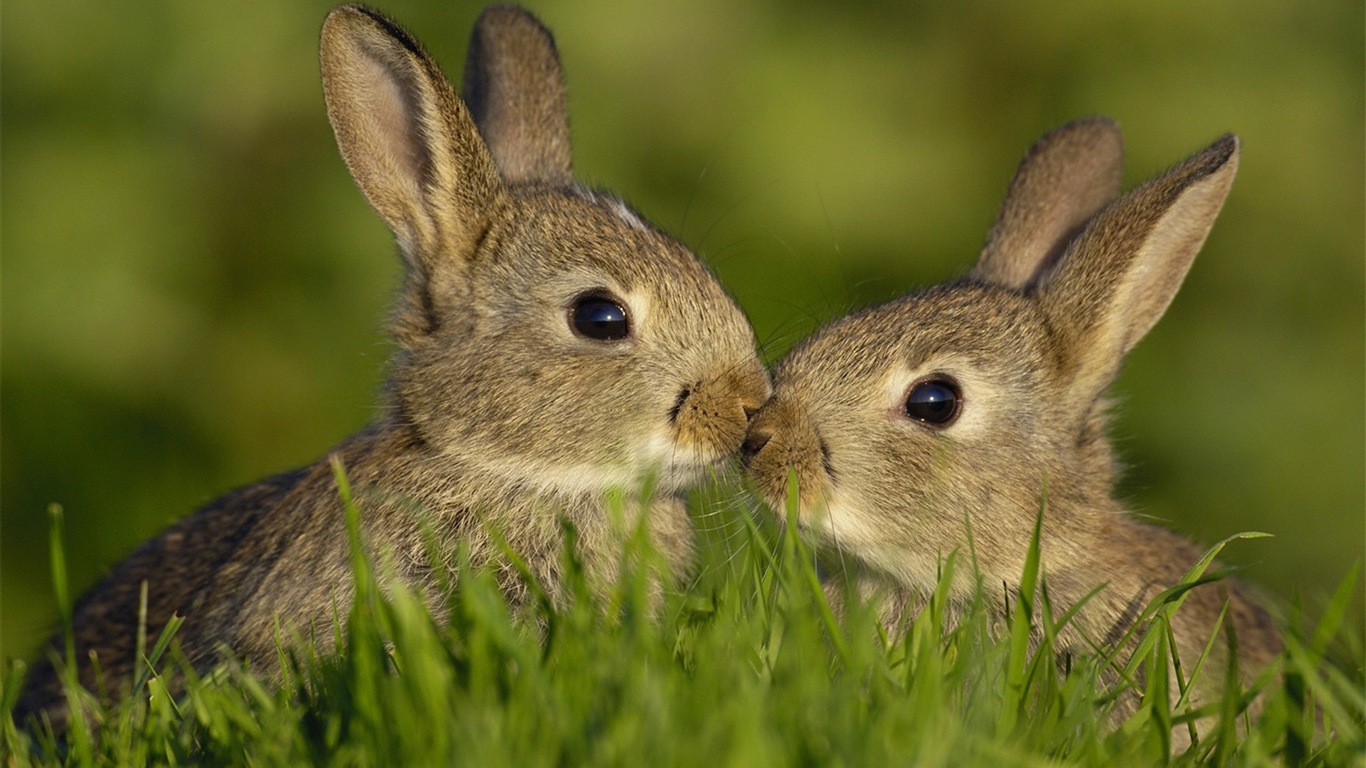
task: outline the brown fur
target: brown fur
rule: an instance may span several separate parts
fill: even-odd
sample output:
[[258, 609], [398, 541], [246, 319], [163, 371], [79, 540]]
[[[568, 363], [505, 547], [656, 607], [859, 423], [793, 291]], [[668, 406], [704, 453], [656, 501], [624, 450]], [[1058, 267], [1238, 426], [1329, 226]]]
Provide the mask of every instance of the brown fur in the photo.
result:
[[[1054, 606], [1069, 606], [1103, 583], [1061, 639], [1067, 651], [1121, 637], [1152, 598], [1178, 582], [1203, 552], [1174, 533], [1139, 522], [1111, 495], [1118, 471], [1106, 433], [1106, 391], [1127, 351], [1154, 325], [1172, 299], [1224, 201], [1236, 171], [1238, 142], [1230, 135], [1137, 190], [1119, 198], [1120, 131], [1108, 120], [1071, 123], [1041, 140], [1023, 162], [978, 264], [969, 277], [837, 320], [793, 351], [774, 371], [774, 396], [753, 420], [745, 448], [747, 468], [771, 505], [783, 508], [789, 466], [799, 478], [801, 524], [816, 533], [825, 558], [895, 592], [890, 603], [911, 611], [937, 583], [937, 566], [952, 551], [969, 554], [965, 522], [971, 523], [973, 554], [996, 607], [1018, 588], [1038, 510], [1047, 497], [1041, 537], [1042, 561]], [[1235, 580], [1197, 587], [1174, 619], [1176, 643], [1187, 672], [1213, 633], [1217, 615], [1227, 600], [1245, 672], [1256, 672], [1281, 646], [1271, 621]], [[940, 430], [912, 420], [904, 407], [913, 385], [931, 375], [953, 377], [961, 387], [962, 405], [958, 419]], [[1201, 680], [1212, 686], [1222, 681], [1222, 641]], [[964, 600], [973, 582], [964, 577], [955, 594]]]
[[[358, 494], [368, 547], [390, 564], [383, 572], [426, 591], [438, 613], [442, 607], [418, 520], [426, 520], [443, 540], [467, 542], [476, 564], [499, 561], [490, 528], [498, 530], [554, 591], [562, 544], [560, 515], [578, 526], [580, 552], [593, 579], [611, 579], [619, 537], [606, 512], [608, 490], [638, 488], [642, 478], [653, 474], [657, 496], [644, 514], [654, 542], [676, 571], [686, 571], [692, 555], [691, 529], [681, 491], [732, 458], [769, 387], [747, 320], [693, 254], [610, 196], [577, 186], [570, 175], [568, 121], [557, 55], [550, 35], [529, 13], [510, 7], [489, 8], [475, 27], [466, 78], [474, 115], [417, 43], [390, 21], [367, 9], [346, 5], [331, 12], [322, 30], [322, 70], [328, 112], [344, 159], [366, 198], [394, 231], [408, 272], [392, 324], [397, 348], [381, 417], [334, 449]], [[202, 670], [216, 663], [224, 646], [265, 675], [278, 674], [276, 626], [328, 646], [335, 611], [347, 612], [353, 588], [342, 507], [329, 464], [323, 461], [227, 494], [141, 547], [75, 604], [74, 619], [81, 680], [93, 688], [91, 657], [98, 657], [109, 692], [125, 691], [133, 671], [140, 585], [148, 585], [147, 634], [154, 639], [173, 615], [185, 618], [178, 639], [187, 659]], [[607, 342], [581, 337], [570, 329], [570, 311], [579, 295], [606, 290], [628, 309], [631, 337]], [[35, 666], [17, 714], [42, 713], [60, 724], [67, 717], [54, 668], [46, 655]], [[505, 566], [503, 584], [514, 601], [524, 596], [520, 582]]]

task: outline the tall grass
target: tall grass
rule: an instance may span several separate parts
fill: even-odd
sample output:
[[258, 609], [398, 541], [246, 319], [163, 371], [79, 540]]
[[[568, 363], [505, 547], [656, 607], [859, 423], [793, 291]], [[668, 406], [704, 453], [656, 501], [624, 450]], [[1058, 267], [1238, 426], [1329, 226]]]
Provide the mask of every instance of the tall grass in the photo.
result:
[[[656, 590], [672, 576], [637, 529], [621, 548], [621, 580], [604, 594], [591, 589], [573, 549], [573, 528], [566, 527], [564, 586], [553, 600], [544, 585], [529, 583], [534, 598], [525, 608], [510, 608], [491, 575], [458, 550], [441, 621], [412, 593], [377, 588], [384, 555], [368, 557], [362, 543], [362, 516], [339, 473], [348, 519], [357, 600], [330, 628], [346, 651], [324, 657], [295, 642], [282, 642], [286, 671], [280, 684], [266, 683], [235, 662], [200, 677], [180, 660], [170, 633], [153, 643], [131, 695], [108, 707], [68, 683], [70, 700], [84, 703], [64, 740], [41, 726], [25, 731], [11, 719], [24, 666], [12, 661], [3, 680], [3, 747], [7, 765], [257, 764], [550, 766], [569, 765], [850, 765], [982, 766], [1160, 764], [1193, 765], [1362, 765], [1366, 750], [1359, 636], [1342, 626], [1356, 575], [1350, 573], [1315, 624], [1295, 609], [1286, 621], [1286, 652], [1258, 682], [1264, 711], [1254, 722], [1244, 713], [1252, 697], [1229, 669], [1224, 699], [1194, 713], [1168, 695], [1162, 674], [1140, 682], [1132, 667], [1102, 653], [1059, 667], [1051, 644], [1070, 607], [1050, 605], [1036, 542], [1005, 619], [993, 619], [982, 597], [951, 610], [948, 585], [972, 560], [961, 552], [945, 558], [938, 587], [921, 611], [896, 631], [885, 630], [873, 605], [856, 600], [837, 617], [819, 580], [812, 552], [795, 529], [754, 518], [750, 504], [710, 497], [695, 504], [703, 563], [686, 588]], [[1217, 546], [1178, 587], [1155, 600], [1136, 657], [1165, 668], [1170, 647], [1165, 620], [1219, 551]], [[61, 562], [61, 514], [53, 514], [54, 583], [69, 618]], [[1184, 751], [1171, 737], [1197, 715], [1214, 719]], [[1356, 666], [1328, 662], [1330, 646], [1345, 643]], [[1137, 695], [1143, 702], [1119, 723], [1120, 701]], [[168, 681], [180, 676], [185, 694], [167, 696]]]

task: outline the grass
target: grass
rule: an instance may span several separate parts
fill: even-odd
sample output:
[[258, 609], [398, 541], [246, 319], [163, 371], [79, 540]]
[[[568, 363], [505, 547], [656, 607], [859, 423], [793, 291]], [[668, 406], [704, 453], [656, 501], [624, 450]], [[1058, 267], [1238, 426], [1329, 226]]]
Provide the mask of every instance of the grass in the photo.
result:
[[[1169, 705], [1164, 676], [1102, 675], [1103, 670], [1134, 671], [1102, 653], [1059, 669], [1051, 652], [1052, 637], [1070, 613], [1049, 603], [1036, 543], [1005, 621], [993, 621], [979, 597], [959, 620], [949, 621], [948, 585], [970, 557], [949, 556], [937, 592], [901, 632], [887, 634], [865, 602], [836, 617], [819, 582], [811, 551], [792, 526], [772, 524], [714, 488], [695, 504], [702, 545], [701, 573], [688, 588], [651, 596], [664, 567], [638, 530], [622, 547], [622, 580], [605, 595], [593, 594], [573, 553], [573, 530], [566, 528], [564, 599], [553, 601], [533, 583], [534, 600], [524, 611], [510, 608], [489, 574], [458, 553], [448, 592], [448, 618], [438, 622], [415, 594], [377, 590], [374, 563], [363, 554], [358, 510], [343, 485], [358, 599], [333, 626], [347, 651], [328, 658], [307, 651], [287, 653], [283, 685], [267, 685], [239, 664], [227, 664], [202, 677], [181, 663], [169, 633], [153, 643], [131, 695], [109, 709], [93, 703], [62, 743], [43, 729], [25, 733], [11, 719], [24, 665], [11, 661], [5, 677], [0, 724], [5, 765], [628, 765], [735, 766], [840, 765], [993, 766], [1159, 764], [1358, 766], [1366, 762], [1360, 639], [1342, 625], [1356, 575], [1349, 574], [1314, 624], [1293, 608], [1285, 625], [1287, 649], [1275, 668], [1257, 680], [1265, 710], [1254, 723], [1243, 713], [1251, 698], [1230, 668], [1225, 698], [1201, 712], [1219, 722], [1183, 752], [1172, 743], [1172, 730], [1197, 714]], [[1192, 569], [1185, 582], [1154, 601], [1138, 656], [1165, 665], [1170, 646], [1165, 621], [1190, 585], [1200, 581], [1221, 544]], [[53, 514], [54, 581], [65, 618], [70, 616], [61, 557], [61, 516]], [[1146, 695], [1135, 713], [1116, 724], [1118, 701], [1136, 692]], [[183, 697], [168, 697], [165, 682], [176, 674], [188, 681]], [[1344, 643], [1350, 671], [1328, 660], [1330, 648]], [[70, 684], [70, 697], [90, 701]], [[1191, 671], [1203, 660], [1182, 660]]]

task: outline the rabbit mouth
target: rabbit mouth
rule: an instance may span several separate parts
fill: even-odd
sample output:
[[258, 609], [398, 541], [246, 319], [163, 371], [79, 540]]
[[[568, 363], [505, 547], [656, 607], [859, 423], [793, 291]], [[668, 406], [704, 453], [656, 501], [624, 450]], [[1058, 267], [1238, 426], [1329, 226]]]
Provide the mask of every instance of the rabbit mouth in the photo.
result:
[[[801, 454], [776, 450], [769, 454], [755, 455], [751, 444], [742, 460], [747, 473], [759, 487], [762, 497], [771, 510], [781, 518], [788, 518], [791, 505], [796, 504], [795, 517], [801, 530], [813, 533], [823, 533], [828, 526], [836, 488], [836, 474], [822, 442], [819, 450]], [[796, 498], [790, 497], [794, 489], [789, 487], [790, 476], [796, 480]]]
[[732, 468], [734, 455], [682, 446], [675, 441], [666, 437], [654, 439], [642, 454], [646, 457], [646, 474], [660, 491], [679, 492], [714, 479]]

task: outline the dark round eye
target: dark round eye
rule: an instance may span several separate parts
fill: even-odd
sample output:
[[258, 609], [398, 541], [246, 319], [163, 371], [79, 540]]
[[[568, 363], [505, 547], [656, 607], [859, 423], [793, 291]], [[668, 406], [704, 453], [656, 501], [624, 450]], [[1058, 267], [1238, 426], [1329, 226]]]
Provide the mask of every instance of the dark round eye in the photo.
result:
[[569, 322], [574, 331], [579, 335], [586, 338], [601, 341], [616, 341], [626, 338], [630, 332], [630, 325], [626, 311], [615, 299], [601, 294], [593, 293], [579, 297], [572, 306], [569, 313]]
[[952, 380], [945, 378], [931, 378], [918, 383], [912, 387], [905, 405], [905, 413], [912, 419], [930, 427], [941, 428], [948, 426], [956, 419], [961, 409], [962, 397], [958, 385]]

